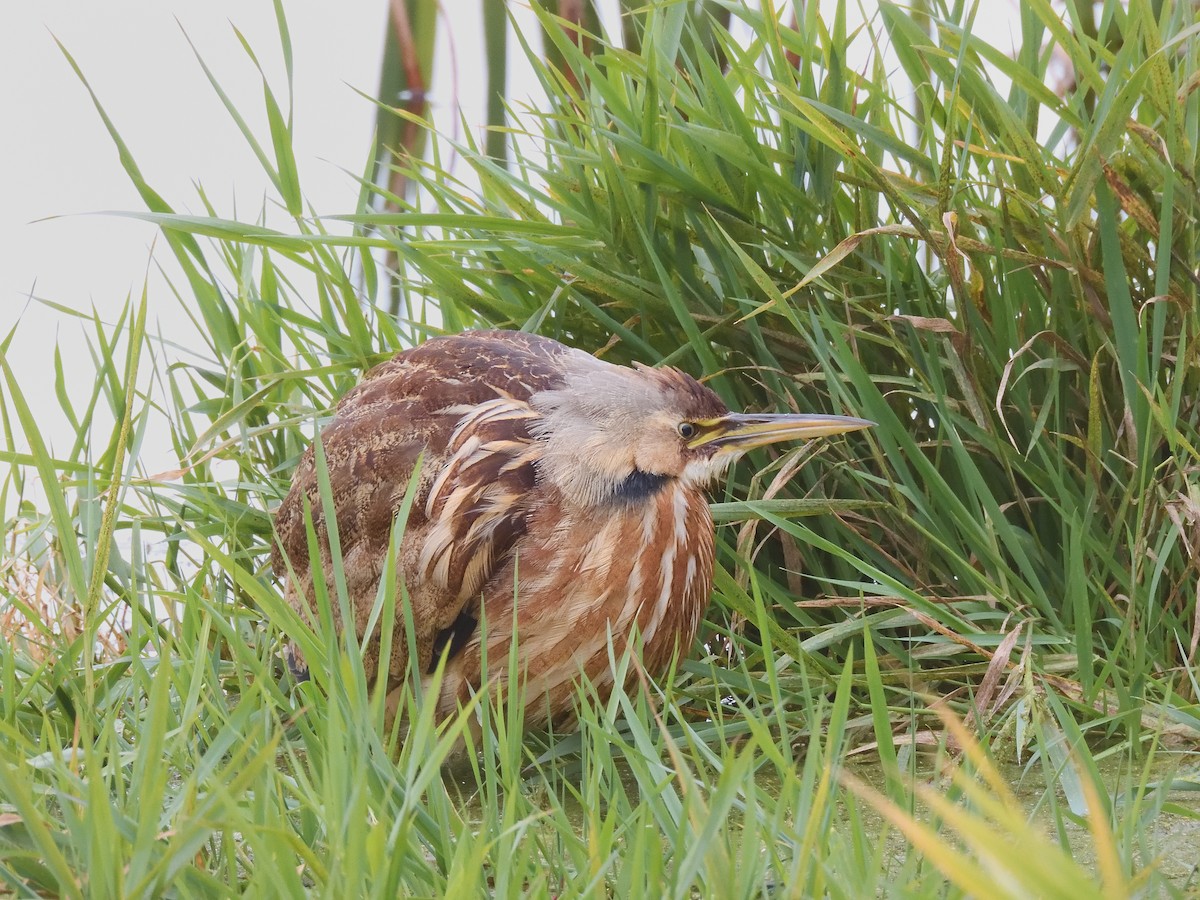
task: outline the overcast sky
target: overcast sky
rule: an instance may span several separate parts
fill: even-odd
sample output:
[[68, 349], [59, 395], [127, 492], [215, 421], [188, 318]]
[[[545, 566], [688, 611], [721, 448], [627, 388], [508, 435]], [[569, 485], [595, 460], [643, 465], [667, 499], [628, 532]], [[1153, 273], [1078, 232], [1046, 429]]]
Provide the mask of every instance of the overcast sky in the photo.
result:
[[[233, 31], [236, 26], [253, 48], [278, 94], [285, 84], [273, 5], [261, 0], [211, 0], [202, 4], [177, 0], [58, 0], [52, 3], [5, 3], [0, 8], [0, 119], [5, 125], [0, 145], [0, 334], [19, 322], [18, 336], [7, 356], [47, 432], [61, 448], [71, 434], [58, 414], [53, 391], [52, 349], [56, 340], [81, 379], [74, 395], [87, 396], [92, 372], [80, 324], [36, 299], [86, 311], [93, 307], [110, 322], [130, 295], [138, 296], [150, 271], [151, 320], [168, 336], [179, 336], [187, 323], [149, 264], [157, 229], [144, 223], [90, 212], [144, 209], [85, 90], [55, 43], [56, 37], [76, 59], [151, 185], [179, 211], [201, 212], [194, 184], [201, 184], [222, 215], [255, 219], [270, 189], [265, 175], [206, 79], [188, 44], [189, 37], [262, 142], [269, 145], [259, 77]], [[387, 9], [384, 0], [338, 4], [302, 0], [286, 4], [295, 65], [295, 146], [303, 193], [315, 209], [331, 214], [353, 211], [359, 187], [344, 170], [361, 171], [369, 153], [375, 108], [355, 91], [376, 92]], [[456, 57], [479, 59], [479, 37], [455, 25]], [[160, 243], [154, 258], [169, 265], [172, 260]]]

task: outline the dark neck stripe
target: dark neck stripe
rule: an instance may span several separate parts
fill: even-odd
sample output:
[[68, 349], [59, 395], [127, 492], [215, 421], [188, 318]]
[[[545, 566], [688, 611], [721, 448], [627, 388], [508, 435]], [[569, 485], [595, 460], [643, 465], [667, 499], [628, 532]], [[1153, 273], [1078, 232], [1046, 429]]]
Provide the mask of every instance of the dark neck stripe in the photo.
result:
[[612, 498], [615, 502], [626, 503], [635, 503], [647, 500], [659, 492], [666, 484], [670, 477], [666, 475], [650, 473], [635, 469], [630, 475], [616, 485]]

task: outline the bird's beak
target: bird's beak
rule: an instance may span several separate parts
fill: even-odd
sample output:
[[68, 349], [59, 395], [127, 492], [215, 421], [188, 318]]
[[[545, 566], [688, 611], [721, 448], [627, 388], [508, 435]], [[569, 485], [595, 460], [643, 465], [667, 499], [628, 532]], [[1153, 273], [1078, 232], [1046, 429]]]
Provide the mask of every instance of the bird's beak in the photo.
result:
[[807, 414], [741, 414], [731, 413], [722, 417], [697, 423], [700, 432], [688, 444], [689, 448], [713, 447], [720, 451], [741, 453], [760, 446], [788, 440], [807, 440], [818, 437], [840, 434], [876, 426], [874, 422], [854, 417]]

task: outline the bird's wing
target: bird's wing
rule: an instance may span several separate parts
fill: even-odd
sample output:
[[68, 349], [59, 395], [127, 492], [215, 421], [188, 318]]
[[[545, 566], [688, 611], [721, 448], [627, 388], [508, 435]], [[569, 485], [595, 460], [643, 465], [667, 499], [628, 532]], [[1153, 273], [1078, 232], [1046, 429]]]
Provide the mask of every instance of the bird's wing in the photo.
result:
[[[535, 336], [476, 332], [427, 342], [374, 369], [339, 404], [334, 418], [321, 435], [350, 601], [360, 636], [365, 630], [387, 556], [393, 522], [420, 453], [425, 454], [417, 496], [406, 525], [398, 568], [408, 589], [420, 665], [426, 670], [439, 649], [465, 630], [473, 630], [481, 588], [509, 556], [525, 530], [527, 513], [537, 486], [534, 465], [540, 447], [528, 431], [536, 415], [526, 402], [533, 393], [559, 385], [564, 346]], [[305, 513], [306, 502], [321, 549], [320, 569], [332, 583], [328, 527], [319, 495], [314, 454], [310, 447], [297, 467], [291, 490], [275, 515], [279, 545], [273, 561], [277, 575], [288, 575], [285, 555], [297, 577], [288, 579], [286, 594], [295, 608], [306, 614], [314, 605]], [[399, 615], [393, 639], [392, 676], [403, 677], [407, 644]], [[369, 676], [374, 674], [378, 650], [363, 648]]]
[[421, 547], [417, 575], [456, 595], [461, 604], [477, 597], [497, 561], [505, 557], [525, 530], [531, 496], [537, 484], [534, 463], [541, 454], [541, 445], [530, 437], [529, 426], [539, 417], [526, 402], [510, 397], [500, 397], [478, 405], [449, 407], [442, 413], [458, 417], [443, 460], [429, 489], [424, 511], [430, 527]]

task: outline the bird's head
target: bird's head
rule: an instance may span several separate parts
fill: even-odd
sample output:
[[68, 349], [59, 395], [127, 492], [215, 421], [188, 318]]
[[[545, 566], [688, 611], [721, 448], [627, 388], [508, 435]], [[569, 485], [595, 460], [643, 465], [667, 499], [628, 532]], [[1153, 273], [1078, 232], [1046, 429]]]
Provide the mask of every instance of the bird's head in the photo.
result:
[[704, 489], [738, 457], [753, 448], [780, 441], [803, 440], [871, 427], [875, 423], [854, 417], [794, 414], [733, 414], [712, 390], [673, 368], [620, 367], [580, 354], [577, 364], [568, 370], [561, 388], [536, 393], [529, 402], [541, 416], [532, 431], [545, 445], [538, 467], [540, 477], [556, 485], [569, 499], [583, 505], [644, 500], [674, 481], [692, 489]]

